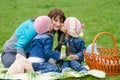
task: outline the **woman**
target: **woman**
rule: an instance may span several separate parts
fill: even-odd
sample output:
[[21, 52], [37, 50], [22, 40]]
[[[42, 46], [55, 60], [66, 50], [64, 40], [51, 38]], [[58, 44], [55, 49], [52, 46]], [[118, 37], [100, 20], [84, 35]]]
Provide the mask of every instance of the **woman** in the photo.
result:
[[[64, 36], [65, 36], [64, 32], [63, 34], [64, 30], [63, 24], [66, 18], [62, 10], [58, 8], [55, 9], [53, 9], [49, 12], [48, 16], [52, 19], [52, 23], [54, 27], [54, 32], [53, 30], [54, 34], [57, 30], [58, 36], [58, 44], [56, 48], [55, 47], [55, 51], [56, 51], [60, 52], [61, 46], [61, 41], [63, 37]], [[59, 28], [60, 28], [60, 29], [59, 30]]]

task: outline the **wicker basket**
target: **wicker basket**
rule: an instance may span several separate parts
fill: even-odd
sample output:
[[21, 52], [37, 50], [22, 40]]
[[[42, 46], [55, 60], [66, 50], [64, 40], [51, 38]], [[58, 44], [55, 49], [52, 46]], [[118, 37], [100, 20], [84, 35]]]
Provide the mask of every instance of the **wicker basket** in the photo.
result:
[[[84, 53], [85, 59], [90, 69], [95, 69], [105, 71], [107, 75], [112, 76], [114, 76], [120, 74], [120, 50], [117, 50], [116, 45], [116, 41], [112, 34], [111, 34], [108, 32], [102, 32], [98, 34], [95, 36], [95, 37], [93, 41], [92, 48], [92, 53], [88, 53], [85, 51]], [[94, 45], [96, 41], [96, 39], [100, 36], [104, 34], [107, 34], [112, 37], [112, 38], [114, 44], [114, 48], [97, 48], [97, 49], [99, 53], [100, 54], [95, 54], [94, 51]], [[109, 56], [108, 54], [109, 52]]]

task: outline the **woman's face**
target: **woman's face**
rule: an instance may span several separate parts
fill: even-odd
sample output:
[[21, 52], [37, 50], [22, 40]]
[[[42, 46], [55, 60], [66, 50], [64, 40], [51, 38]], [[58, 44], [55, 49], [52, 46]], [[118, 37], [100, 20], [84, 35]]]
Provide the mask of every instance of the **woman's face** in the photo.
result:
[[63, 23], [60, 21], [60, 17], [58, 15], [56, 18], [52, 18], [51, 22], [52, 20], [53, 29], [57, 31], [58, 30], [62, 27]]

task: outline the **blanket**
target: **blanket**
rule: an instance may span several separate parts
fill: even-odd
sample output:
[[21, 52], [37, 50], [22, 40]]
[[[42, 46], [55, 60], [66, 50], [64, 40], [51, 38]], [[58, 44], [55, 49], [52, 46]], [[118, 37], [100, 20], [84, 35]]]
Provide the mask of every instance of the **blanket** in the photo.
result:
[[16, 79], [25, 80], [49, 80], [62, 79], [70, 77], [75, 77], [76, 78], [85, 76], [84, 75], [84, 74], [77, 72], [73, 70], [65, 72], [60, 73], [56, 72], [50, 72], [42, 74], [41, 74], [38, 72], [25, 73], [19, 74], [6, 74], [7, 70], [6, 68], [1, 68], [0, 71], [0, 79], [13, 79], [11, 80], [15, 79], [16, 80]]
[[[5, 80], [9, 80], [7, 79], [12, 80], [52, 80], [59, 79], [63, 79], [71, 77], [77, 78], [86, 76], [87, 75], [91, 75], [95, 77], [101, 78], [105, 78], [106, 76], [107, 75], [103, 72], [96, 70], [91, 70], [87, 72], [78, 72], [74, 70], [70, 69], [65, 70], [60, 73], [56, 72], [50, 72], [42, 74], [38, 72], [23, 73], [21, 74], [8, 74], [6, 73], [8, 69], [9, 68], [4, 68], [0, 60], [0, 79]], [[99, 75], [95, 74], [97, 73], [101, 75]]]
[[84, 74], [80, 74], [80, 73], [73, 70], [70, 71], [72, 72], [68, 71], [60, 73], [56, 72], [50, 72], [42, 74], [41, 74], [38, 72], [25, 73], [21, 74], [6, 74], [6, 73], [8, 69], [9, 68], [4, 68], [1, 62], [1, 58], [0, 61], [0, 79], [4, 80], [5, 79], [9, 80], [8, 79], [15, 80], [19, 79], [17, 80], [50, 80], [61, 79], [71, 77], [82, 77], [83, 75]]

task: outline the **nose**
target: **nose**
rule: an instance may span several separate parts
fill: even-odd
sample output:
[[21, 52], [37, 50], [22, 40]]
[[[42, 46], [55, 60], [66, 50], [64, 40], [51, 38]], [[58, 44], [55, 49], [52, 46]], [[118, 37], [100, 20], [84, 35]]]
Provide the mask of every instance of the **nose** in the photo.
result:
[[60, 26], [60, 22], [57, 22], [57, 26]]

